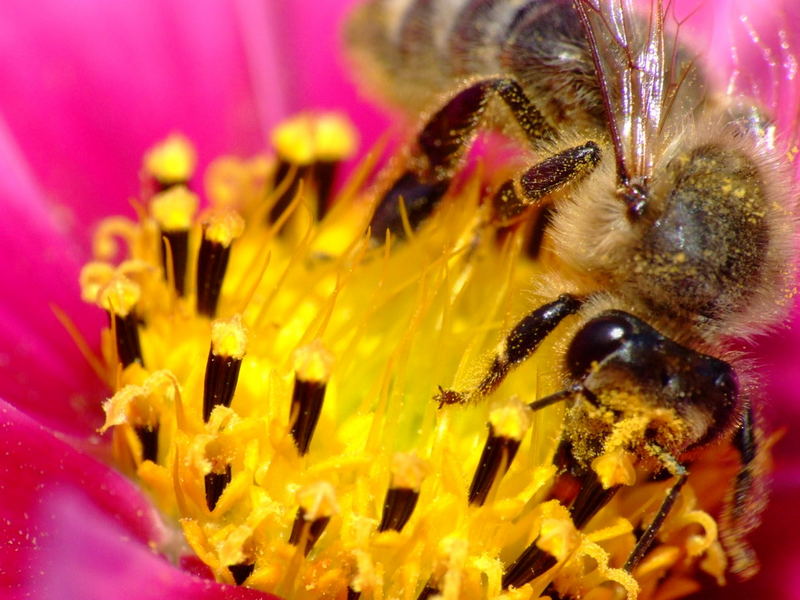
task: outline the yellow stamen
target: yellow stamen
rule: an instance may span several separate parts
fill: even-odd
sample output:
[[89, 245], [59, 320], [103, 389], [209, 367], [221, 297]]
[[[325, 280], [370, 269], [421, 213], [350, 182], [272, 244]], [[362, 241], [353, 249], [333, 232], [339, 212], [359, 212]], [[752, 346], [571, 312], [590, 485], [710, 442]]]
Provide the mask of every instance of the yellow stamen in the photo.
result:
[[150, 204], [151, 214], [158, 224], [162, 231], [185, 231], [191, 227], [198, 204], [198, 198], [183, 185], [179, 185], [170, 188], [154, 196]]
[[174, 134], [147, 152], [144, 159], [144, 168], [147, 173], [163, 184], [186, 183], [192, 177], [196, 163], [196, 154], [194, 148], [187, 138], [178, 134]]

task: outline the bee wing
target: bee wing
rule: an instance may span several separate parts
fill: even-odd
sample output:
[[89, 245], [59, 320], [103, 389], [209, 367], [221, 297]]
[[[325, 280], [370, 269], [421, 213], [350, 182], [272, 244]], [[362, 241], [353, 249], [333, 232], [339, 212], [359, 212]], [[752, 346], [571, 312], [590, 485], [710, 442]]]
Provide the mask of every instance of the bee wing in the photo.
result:
[[623, 188], [638, 186], [645, 189], [654, 165], [660, 134], [669, 103], [677, 86], [667, 80], [667, 64], [673, 57], [665, 58], [664, 17], [665, 13], [661, 0], [652, 0], [649, 19], [637, 15], [629, 0], [572, 0], [586, 34], [604, 104], [616, 157], [618, 184]]

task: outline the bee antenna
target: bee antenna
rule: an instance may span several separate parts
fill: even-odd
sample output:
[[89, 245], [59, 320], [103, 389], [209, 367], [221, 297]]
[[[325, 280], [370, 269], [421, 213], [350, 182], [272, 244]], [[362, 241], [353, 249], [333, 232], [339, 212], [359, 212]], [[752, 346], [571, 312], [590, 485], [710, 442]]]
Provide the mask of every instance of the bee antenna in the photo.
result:
[[589, 18], [588, 10], [592, 10], [602, 19], [599, 9], [587, 0], [573, 0], [573, 5], [578, 15], [586, 35], [599, 85], [605, 113], [608, 117], [607, 122], [612, 143], [614, 148], [618, 183], [619, 189], [629, 188], [630, 184], [630, 175], [625, 161], [622, 140], [617, 122], [613, 117], [614, 113], [609, 86], [599, 51], [598, 41]]

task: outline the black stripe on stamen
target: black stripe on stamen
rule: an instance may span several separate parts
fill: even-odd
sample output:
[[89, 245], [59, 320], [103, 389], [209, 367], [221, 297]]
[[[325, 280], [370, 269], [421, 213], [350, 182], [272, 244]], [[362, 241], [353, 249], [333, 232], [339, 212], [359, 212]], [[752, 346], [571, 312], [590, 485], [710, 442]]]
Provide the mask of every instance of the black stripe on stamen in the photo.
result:
[[381, 522], [378, 529], [379, 533], [389, 530], [401, 531], [412, 515], [417, 503], [419, 496], [419, 491], [407, 488], [390, 488], [387, 492], [384, 504]]
[[[162, 264], [165, 276], [169, 273], [169, 266], [166, 262], [170, 254], [172, 258], [172, 271], [174, 278], [174, 283], [176, 291], [179, 296], [184, 296], [186, 291], [186, 277], [188, 258], [189, 230], [181, 231], [162, 231], [161, 247], [162, 255]], [[167, 250], [167, 244], [169, 244], [169, 253]]]
[[361, 597], [361, 593], [362, 592], [353, 590], [350, 586], [348, 586], [347, 591], [347, 595], [346, 600], [357, 600]]
[[148, 460], [157, 463], [159, 426], [157, 424], [152, 426], [135, 426], [134, 430], [142, 445], [142, 460]]
[[557, 560], [554, 556], [538, 547], [535, 539], [509, 568], [505, 572], [502, 578], [502, 588], [507, 589], [510, 587], [518, 588], [546, 572], [556, 564]]
[[378, 531], [383, 532], [388, 530], [401, 531], [412, 515], [418, 501], [420, 488], [428, 468], [424, 462], [413, 453], [398, 453], [393, 456], [391, 467], [391, 482], [386, 494], [384, 502], [382, 516]]
[[230, 464], [225, 466], [225, 471], [221, 473], [213, 472], [209, 473], [204, 476], [205, 492], [207, 506], [209, 511], [213, 511], [225, 489], [230, 482], [232, 477]]
[[495, 434], [494, 427], [490, 425], [487, 439], [469, 490], [469, 503], [473, 505], [482, 506], [485, 502], [488, 494], [495, 481], [506, 473], [519, 448], [520, 440], [501, 437]]
[[326, 382], [310, 381], [304, 381], [295, 376], [290, 415], [297, 415], [291, 427], [291, 433], [300, 454], [304, 456], [307, 452], [321, 412], [326, 388]]
[[432, 597], [436, 595], [441, 594], [441, 591], [430, 583], [427, 583], [421, 591], [416, 600], [427, 600]]
[[297, 512], [289, 539], [289, 543], [298, 547], [302, 540], [306, 540], [303, 549], [304, 556], [307, 556], [322, 534], [330, 521], [331, 516], [320, 516], [312, 520], [308, 520], [306, 510], [301, 507]]
[[295, 371], [295, 378], [290, 410], [291, 427], [290, 432], [301, 456], [307, 453], [319, 419], [324, 400], [327, 383], [332, 368], [333, 358], [329, 351], [317, 340], [306, 346], [302, 346], [296, 350], [293, 356]]
[[590, 470], [585, 472], [580, 478], [580, 489], [570, 509], [570, 514], [576, 529], [582, 529], [591, 519], [600, 510], [609, 502], [621, 486], [617, 485], [605, 489], [597, 476], [595, 472]]
[[268, 223], [275, 223], [288, 208], [297, 193], [300, 182], [305, 178], [312, 176], [312, 165], [294, 165], [288, 161], [284, 160], [280, 160], [276, 169], [273, 180], [276, 187], [288, 177], [294, 168], [294, 172], [292, 178], [285, 190], [275, 202], [268, 214]]
[[238, 563], [227, 567], [233, 577], [236, 584], [241, 586], [253, 572], [255, 568], [255, 563]]
[[204, 382], [203, 415], [204, 422], [208, 422], [214, 408], [220, 405], [230, 407], [236, 388], [242, 359], [234, 357], [214, 354], [213, 348], [209, 352]]
[[139, 321], [134, 313], [131, 312], [124, 316], [116, 314], [110, 314], [110, 318], [114, 319], [114, 326], [117, 352], [120, 362], [124, 368], [135, 362], [143, 365], [143, 361], [138, 327]]
[[213, 321], [211, 329], [211, 342], [204, 379], [203, 414], [204, 422], [208, 422], [214, 408], [218, 406], [230, 407], [237, 385], [241, 363], [246, 351], [247, 339], [246, 334], [240, 315], [234, 315], [231, 319]]
[[220, 294], [230, 255], [230, 247], [204, 237], [200, 246], [197, 267], [197, 312], [210, 318], [216, 315]]
[[326, 214], [331, 200], [331, 194], [338, 166], [341, 161], [319, 161], [314, 164], [313, 170], [317, 193], [317, 219], [322, 220]]

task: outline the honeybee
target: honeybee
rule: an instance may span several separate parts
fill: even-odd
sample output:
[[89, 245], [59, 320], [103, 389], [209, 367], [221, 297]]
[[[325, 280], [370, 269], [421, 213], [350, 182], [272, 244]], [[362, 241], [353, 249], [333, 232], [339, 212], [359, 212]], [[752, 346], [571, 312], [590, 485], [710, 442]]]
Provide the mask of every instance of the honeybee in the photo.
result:
[[[747, 578], [757, 566], [744, 538], [758, 520], [760, 440], [752, 374], [728, 342], [764, 331], [784, 319], [792, 266], [791, 240], [795, 224], [789, 160], [775, 140], [770, 119], [753, 101], [715, 94], [689, 50], [666, 32], [667, 10], [656, 0], [647, 14], [637, 13], [628, 0], [543, 0], [373, 1], [361, 5], [346, 30], [354, 58], [390, 99], [413, 114], [444, 93], [445, 101], [429, 115], [416, 137], [405, 169], [384, 192], [371, 221], [373, 236], [380, 241], [387, 231], [402, 238], [401, 216], [414, 228], [424, 222], [446, 191], [478, 127], [517, 129], [543, 159], [500, 186], [493, 200], [498, 222], [523, 214], [529, 207], [553, 204], [546, 231], [563, 277], [549, 284], [554, 298], [519, 321], [501, 342], [479, 384], [468, 390], [440, 389], [439, 404], [465, 403], [488, 396], [562, 321], [569, 326], [562, 359], [563, 391], [531, 403], [534, 410], [562, 401], [568, 404], [557, 461], [563, 480], [578, 482], [567, 495], [557, 480], [552, 495], [569, 506], [576, 527], [582, 528], [638, 470], [673, 481], [654, 519], [644, 527], [624, 567], [629, 572], [644, 558], [686, 481], [695, 456], [712, 444], [728, 439], [740, 455], [741, 467], [728, 495], [728, 505], [721, 518], [723, 543], [732, 561], [731, 571]], [[519, 587], [551, 568], [555, 560], [533, 544], [505, 569], [503, 587]], [[482, 503], [498, 469], [482, 460], [470, 491], [470, 503]]]

